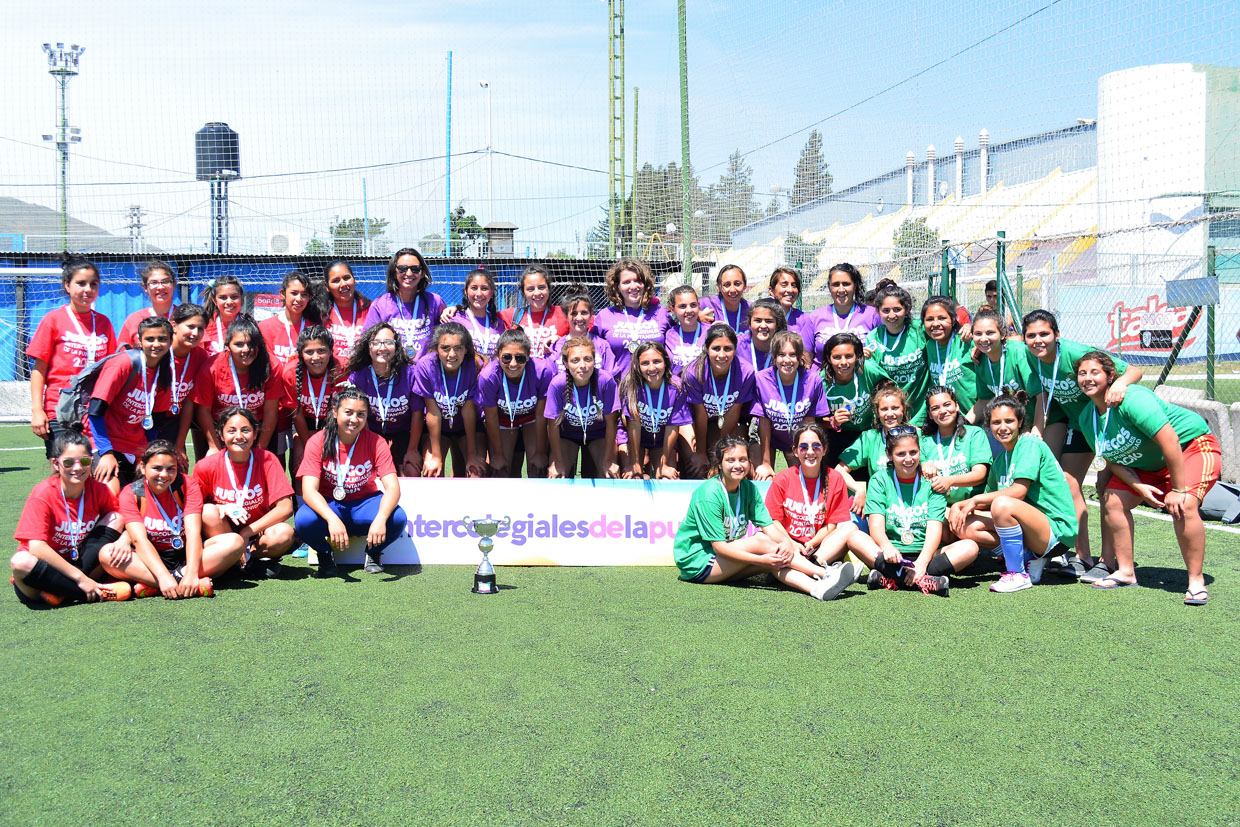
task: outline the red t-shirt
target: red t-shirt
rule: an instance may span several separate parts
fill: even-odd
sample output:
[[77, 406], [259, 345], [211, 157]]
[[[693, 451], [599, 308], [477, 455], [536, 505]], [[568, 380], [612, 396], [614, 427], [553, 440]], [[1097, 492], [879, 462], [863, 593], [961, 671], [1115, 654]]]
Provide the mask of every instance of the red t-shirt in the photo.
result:
[[[157, 498], [170, 520], [175, 522], [181, 513], [179, 531], [174, 531], [163, 518], [148, 489], [144, 497], [143, 511], [139, 510], [131, 485], [124, 486], [120, 498], [120, 511], [126, 524], [142, 522], [148, 538], [157, 551], [167, 551], [173, 549], [172, 538], [177, 535], [186, 543], [184, 515], [202, 513], [203, 501], [200, 486], [194, 478], [178, 473], [178, 478], [182, 480], [181, 498], [183, 507], [179, 510], [177, 501], [170, 490]], [[184, 552], [184, 547], [177, 551]]]
[[277, 366], [272, 366], [267, 382], [259, 389], [250, 389], [248, 377], [238, 374], [237, 378], [241, 388], [241, 400], [239, 401], [231, 366], [231, 354], [219, 353], [210, 358], [200, 370], [193, 393], [193, 401], [200, 405], [210, 405], [211, 418], [214, 422], [224, 408], [235, 405], [251, 410], [259, 419], [261, 424], [264, 405], [267, 399], [282, 400], [284, 393], [283, 381]]
[[333, 338], [333, 355], [342, 362], [347, 362], [354, 344], [365, 330], [364, 323], [370, 303], [369, 300], [355, 299], [351, 312], [343, 311], [333, 302], [326, 325]]
[[[269, 512], [279, 500], [293, 496], [294, 491], [289, 480], [275, 455], [261, 448], [254, 448], [252, 452], [253, 466], [245, 499], [241, 504], [247, 511], [246, 523], [255, 520]], [[221, 451], [206, 457], [194, 465], [193, 477], [198, 481], [205, 502], [228, 506], [238, 503], [238, 489], [245, 488], [249, 462], [236, 463], [228, 461], [227, 451]], [[233, 476], [229, 476], [226, 464], [231, 464]]]
[[[356, 440], [346, 479], [343, 483], [346, 493], [344, 501], [353, 501], [367, 498], [381, 491], [377, 481], [388, 474], [397, 474], [388, 445], [383, 438], [367, 429], [362, 429]], [[322, 455], [325, 437], [321, 430], [310, 438], [306, 446], [302, 462], [297, 471], [297, 477], [315, 476], [319, 478], [319, 492], [330, 501], [334, 500], [333, 491], [338, 483], [338, 467], [345, 462], [349, 452], [343, 445], [337, 443], [337, 456], [326, 458]]]
[[306, 325], [304, 318], [299, 325], [286, 324], [281, 313], [259, 322], [258, 326], [262, 335], [273, 364], [277, 366], [282, 366], [291, 361], [295, 362], [297, 358], [297, 343], [300, 332]]
[[[79, 499], [74, 499], [65, 501], [59, 476], [52, 476], [34, 486], [18, 521], [14, 536], [19, 542], [19, 550], [28, 551], [30, 541], [37, 540], [45, 543], [67, 560], [73, 559], [73, 535], [71, 521], [77, 521]], [[88, 476], [83, 492], [82, 525], [77, 534], [78, 546], [91, 531], [100, 517], [119, 510], [117, 499], [106, 485]]]
[[[139, 348], [138, 326], [143, 320], [155, 315], [154, 309], [150, 306], [139, 310], [129, 315], [123, 324], [118, 337], [119, 346], [125, 348]], [[170, 318], [171, 310], [168, 314], [162, 317], [166, 319]]]
[[60, 390], [68, 385], [72, 378], [89, 364], [115, 352], [117, 347], [113, 326], [106, 316], [93, 310], [87, 314], [77, 314], [67, 305], [57, 308], [42, 319], [26, 349], [26, 355], [33, 359], [40, 359], [47, 363], [43, 408], [49, 418], [54, 418]]
[[201, 347], [193, 347], [184, 358], [175, 358], [175, 384], [173, 388], [172, 402], [181, 407], [194, 401], [193, 393], [202, 370], [209, 357]]
[[209, 322], [204, 330], [199, 345], [209, 358], [227, 350], [227, 344], [224, 338], [228, 325], [223, 322], [218, 314], [214, 319]]
[[[316, 379], [307, 374], [303, 377], [300, 398], [297, 392], [297, 375], [298, 363], [296, 359], [283, 367], [282, 376], [285, 393], [282, 406], [295, 414], [299, 408], [306, 419], [308, 426], [313, 430], [317, 429], [315, 423], [325, 420], [331, 408], [331, 398], [333, 394], [348, 384], [348, 375], [345, 371], [344, 365], [337, 360], [334, 365], [337, 379], [327, 389], [322, 388], [327, 376]], [[317, 418], [315, 411], [315, 400], [320, 404]]]
[[[146, 368], [145, 388], [137, 371], [131, 371], [130, 357], [124, 354], [104, 364], [90, 398], [108, 402], [103, 418], [113, 449], [126, 454], [142, 454], [149, 442], [141, 422], [145, 418], [148, 393], [154, 396], [151, 414], [170, 411], [172, 397], [170, 388], [158, 388], [155, 383], [161, 368]], [[170, 380], [165, 369], [164, 377]]]
[[[816, 480], [805, 479], [806, 489], [803, 493], [799, 468], [789, 468], [776, 475], [769, 488], [764, 502], [772, 520], [782, 524], [793, 539], [803, 543], [812, 538], [824, 525], [845, 523], [851, 520], [846, 485], [840, 474], [833, 469], [827, 469], [825, 492], [821, 474]], [[806, 493], [812, 499], [813, 505], [806, 501]]]
[[548, 355], [556, 340], [567, 335], [570, 328], [566, 317], [559, 306], [549, 306], [540, 314], [536, 314], [526, 307], [519, 312], [516, 307], [500, 310], [498, 314], [508, 328], [518, 326], [525, 332], [531, 343], [531, 356], [542, 358]]

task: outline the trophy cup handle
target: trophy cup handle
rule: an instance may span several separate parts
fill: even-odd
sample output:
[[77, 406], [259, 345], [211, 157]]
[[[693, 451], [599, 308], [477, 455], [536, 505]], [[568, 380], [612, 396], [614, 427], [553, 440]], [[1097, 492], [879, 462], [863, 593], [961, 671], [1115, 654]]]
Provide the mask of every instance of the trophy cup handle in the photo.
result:
[[510, 529], [512, 522], [511, 517], [505, 516], [502, 521], [500, 525], [500, 529], [506, 531]]

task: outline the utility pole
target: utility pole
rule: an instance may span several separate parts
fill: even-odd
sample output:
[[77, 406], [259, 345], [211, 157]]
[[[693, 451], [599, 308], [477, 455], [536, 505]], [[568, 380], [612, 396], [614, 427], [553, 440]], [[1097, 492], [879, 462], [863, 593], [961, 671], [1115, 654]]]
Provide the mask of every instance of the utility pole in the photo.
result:
[[67, 49], [64, 43], [51, 44], [45, 43], [41, 46], [48, 57], [49, 71], [58, 84], [58, 120], [56, 134], [42, 136], [44, 140], [55, 143], [58, 151], [59, 192], [62, 238], [62, 249], [68, 252], [68, 208], [67, 204], [69, 145], [81, 142], [80, 129], [69, 126], [67, 112], [67, 85], [69, 80], [77, 75], [80, 56], [85, 48], [73, 43]]
[[682, 161], [681, 171], [682, 181], [682, 257], [683, 273], [686, 284], [692, 284], [692, 212], [690, 190], [690, 154], [687, 43], [687, 17], [686, 0], [678, 0], [679, 34], [680, 90]]
[[638, 140], [639, 88], [635, 86], [633, 107], [632, 174], [630, 196], [629, 224], [633, 247], [633, 257], [637, 256], [636, 222], [637, 196]]
[[142, 209], [140, 205], [131, 205], [129, 208], [128, 217], [129, 223], [128, 227], [130, 240], [130, 251], [134, 254], [139, 254], [144, 252], [144, 243], [142, 231], [143, 227], [142, 221], [143, 217]]

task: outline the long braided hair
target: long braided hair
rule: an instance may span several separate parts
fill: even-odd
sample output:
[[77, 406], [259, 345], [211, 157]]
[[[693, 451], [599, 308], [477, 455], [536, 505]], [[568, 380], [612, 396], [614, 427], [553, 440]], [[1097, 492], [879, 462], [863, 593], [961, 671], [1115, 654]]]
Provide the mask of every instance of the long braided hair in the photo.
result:
[[[574, 382], [568, 368], [568, 354], [571, 349], [582, 347], [589, 348], [598, 358], [593, 341], [587, 336], [574, 335], [565, 340], [561, 353], [561, 357], [565, 370], [565, 384], [560, 412], [555, 421], [558, 426], [563, 419], [567, 408], [572, 401]], [[599, 369], [596, 361], [590, 380], [592, 399], [601, 399], [601, 394], [599, 387]]]
[[332, 415], [327, 418], [323, 428], [324, 438], [322, 456], [334, 458], [338, 451], [338, 428], [335, 414], [344, 400], [359, 400], [365, 405], [368, 420], [370, 412], [370, 405], [369, 398], [361, 391], [352, 387], [342, 389], [333, 395], [331, 403]]

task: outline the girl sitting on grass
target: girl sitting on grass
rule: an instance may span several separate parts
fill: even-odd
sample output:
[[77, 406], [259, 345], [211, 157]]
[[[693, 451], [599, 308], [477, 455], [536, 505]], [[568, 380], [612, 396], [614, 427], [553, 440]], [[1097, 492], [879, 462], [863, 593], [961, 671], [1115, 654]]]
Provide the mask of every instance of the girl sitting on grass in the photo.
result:
[[867, 489], [866, 512], [871, 536], [882, 550], [867, 582], [868, 587], [896, 590], [902, 586], [919, 589], [926, 594], [948, 595], [950, 583], [947, 575], [965, 568], [978, 557], [978, 544], [972, 540], [960, 540], [941, 548], [946, 511], [945, 495], [933, 489], [929, 480], [922, 475], [920, 445], [917, 429], [910, 425], [900, 425], [885, 431], [885, 443], [891, 470], [874, 474]]
[[[782, 525], [771, 520], [756, 486], [749, 478], [750, 467], [747, 441], [736, 437], [726, 437], [718, 442], [712, 452], [712, 476], [696, 488], [675, 539], [674, 556], [682, 580], [694, 583], [717, 584], [746, 578], [759, 573], [770, 573], [781, 582], [820, 600], [831, 600], [855, 580], [855, 567], [850, 563], [835, 564], [830, 568], [823, 568], [811, 562], [803, 555], [804, 547], [790, 537]], [[748, 537], [750, 524], [760, 531]]]

